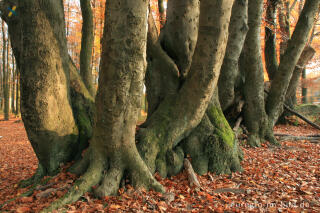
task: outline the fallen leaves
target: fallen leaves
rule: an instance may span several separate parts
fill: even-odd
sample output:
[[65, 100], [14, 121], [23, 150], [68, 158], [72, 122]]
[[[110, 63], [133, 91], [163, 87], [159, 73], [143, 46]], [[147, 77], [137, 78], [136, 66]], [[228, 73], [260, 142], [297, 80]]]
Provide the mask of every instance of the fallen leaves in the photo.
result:
[[[129, 184], [120, 190], [121, 196], [112, 196], [99, 200], [94, 198], [89, 192], [82, 196], [79, 201], [63, 207], [55, 212], [129, 212], [246, 212], [320, 212], [320, 144], [314, 144], [307, 141], [287, 141], [282, 143], [282, 147], [271, 149], [266, 146], [254, 149], [250, 148], [243, 148], [244, 153], [243, 172], [230, 175], [216, 175], [211, 173], [197, 177], [201, 185], [201, 190], [196, 190], [188, 185], [188, 177], [185, 172], [173, 177], [165, 179], [157, 178], [166, 188], [167, 192], [163, 194], [154, 191], [134, 190]], [[12, 120], [0, 122], [0, 135], [2, 136], [0, 144], [0, 205], [6, 201], [26, 192], [29, 189], [19, 189], [16, 184], [23, 179], [31, 177], [37, 166], [37, 160], [27, 139], [22, 123], [16, 123]], [[19, 212], [17, 213], [38, 212], [56, 199], [63, 196], [74, 182], [75, 176], [64, 171], [51, 179], [46, 185], [37, 187], [33, 193], [26, 197], [21, 197], [3, 206], [0, 211]], [[300, 127], [278, 126], [274, 129], [279, 133], [303, 136], [309, 134], [319, 134], [319, 132], [304, 126]], [[47, 196], [40, 196], [44, 191]]]

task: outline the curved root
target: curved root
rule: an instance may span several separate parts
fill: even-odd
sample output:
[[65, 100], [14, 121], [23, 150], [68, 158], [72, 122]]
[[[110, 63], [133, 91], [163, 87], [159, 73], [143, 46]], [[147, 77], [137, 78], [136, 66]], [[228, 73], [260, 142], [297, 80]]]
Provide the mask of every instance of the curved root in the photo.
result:
[[104, 165], [103, 161], [96, 156], [95, 157], [95, 158], [84, 175], [78, 179], [68, 193], [63, 196], [62, 198], [55, 201], [47, 208], [41, 211], [41, 213], [45, 213], [50, 212], [57, 209], [66, 204], [68, 204], [76, 201], [86, 192], [90, 190], [92, 186], [98, 184], [101, 179], [103, 168], [104, 170]]
[[26, 187], [40, 182], [42, 178], [46, 175], [45, 171], [42, 165], [40, 164], [38, 164], [38, 167], [35, 173], [31, 178], [24, 180], [23, 180], [19, 183], [19, 187], [21, 188], [25, 188]]

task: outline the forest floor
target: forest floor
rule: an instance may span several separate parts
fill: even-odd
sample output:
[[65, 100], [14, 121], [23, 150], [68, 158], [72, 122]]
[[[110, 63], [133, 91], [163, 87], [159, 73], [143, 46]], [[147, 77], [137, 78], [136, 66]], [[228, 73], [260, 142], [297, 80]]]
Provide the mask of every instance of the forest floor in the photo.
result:
[[[243, 145], [244, 157], [242, 164], [244, 171], [235, 173], [231, 175], [221, 175], [209, 174], [198, 177], [202, 188], [199, 190], [189, 187], [187, 176], [184, 172], [177, 176], [161, 180], [157, 177], [166, 188], [169, 193], [161, 194], [153, 191], [133, 190], [129, 185], [119, 190], [120, 196], [108, 197], [102, 200], [95, 199], [90, 193], [85, 194], [79, 201], [60, 209], [56, 212], [196, 212], [314, 212], [320, 212], [320, 144], [307, 141], [285, 141], [280, 148], [269, 148], [265, 146], [258, 148], [249, 148]], [[18, 189], [18, 182], [32, 176], [37, 167], [37, 159], [27, 138], [23, 124], [18, 118], [12, 118], [8, 121], [3, 121], [0, 116], [0, 173], [0, 212], [36, 212], [49, 205], [52, 201], [65, 194], [76, 178], [69, 173], [63, 172], [49, 180], [44, 186], [33, 189], [28, 188]], [[275, 132], [294, 135], [320, 134], [320, 132], [305, 125], [295, 126], [286, 126], [282, 125], [275, 128]]]

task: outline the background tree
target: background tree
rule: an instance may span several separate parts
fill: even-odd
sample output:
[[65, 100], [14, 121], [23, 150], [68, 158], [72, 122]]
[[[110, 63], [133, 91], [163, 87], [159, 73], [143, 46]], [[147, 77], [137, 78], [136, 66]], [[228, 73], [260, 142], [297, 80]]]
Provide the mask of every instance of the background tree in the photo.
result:
[[82, 26], [82, 32], [80, 58], [80, 73], [83, 80], [91, 95], [95, 95], [95, 90], [93, 84], [92, 69], [91, 65], [92, 55], [92, 50], [94, 43], [94, 36], [93, 15], [91, 7], [90, 0], [80, 0], [81, 9], [83, 21]]

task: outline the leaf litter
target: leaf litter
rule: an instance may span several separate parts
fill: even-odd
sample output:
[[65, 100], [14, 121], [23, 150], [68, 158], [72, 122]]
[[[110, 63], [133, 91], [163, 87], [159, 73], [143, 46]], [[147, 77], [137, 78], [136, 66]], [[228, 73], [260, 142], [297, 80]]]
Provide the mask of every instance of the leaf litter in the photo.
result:
[[[90, 192], [83, 195], [79, 201], [63, 207], [55, 212], [67, 212], [71, 213], [84, 212], [226, 212], [320, 212], [320, 143], [311, 143], [307, 141], [283, 141], [281, 147], [269, 148], [265, 145], [258, 148], [250, 148], [243, 145], [244, 159], [242, 163], [243, 171], [227, 175], [218, 175], [211, 173], [198, 177], [201, 185], [200, 189], [189, 187], [188, 177], [184, 171], [178, 175], [170, 178], [162, 179], [156, 173], [156, 177], [166, 188], [167, 192], [163, 194], [153, 191], [146, 191], [142, 189], [135, 190], [128, 184], [119, 190], [119, 196], [109, 196], [102, 199], [96, 199]], [[0, 212], [16, 212], [20, 213], [37, 212], [46, 207], [54, 200], [63, 196], [72, 185], [76, 177], [65, 170], [70, 165], [65, 165], [62, 172], [48, 180], [44, 186], [39, 186], [34, 189], [28, 188], [18, 189], [18, 184], [21, 180], [31, 177], [37, 168], [37, 159], [27, 138], [23, 124], [18, 118], [11, 118], [10, 121], [0, 121], [0, 172]], [[300, 136], [320, 133], [320, 132], [305, 125], [296, 126], [280, 125], [275, 127], [275, 133], [288, 134]]]

